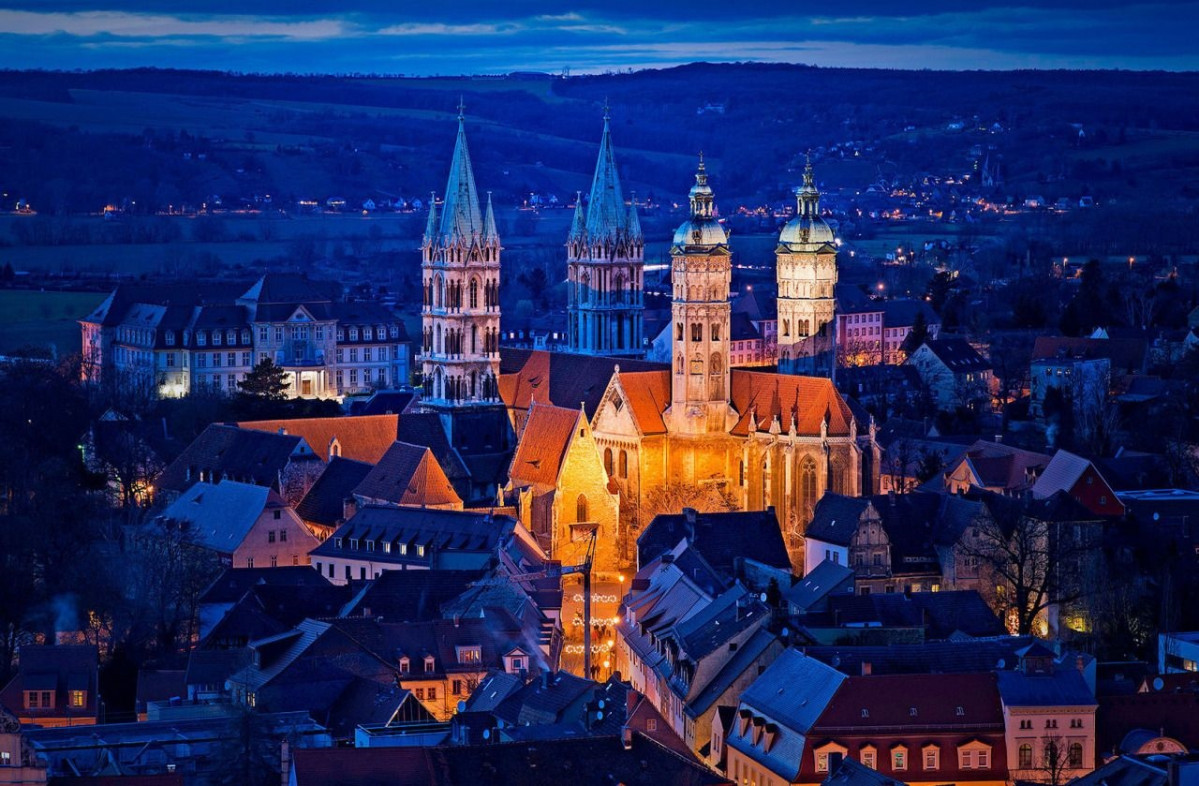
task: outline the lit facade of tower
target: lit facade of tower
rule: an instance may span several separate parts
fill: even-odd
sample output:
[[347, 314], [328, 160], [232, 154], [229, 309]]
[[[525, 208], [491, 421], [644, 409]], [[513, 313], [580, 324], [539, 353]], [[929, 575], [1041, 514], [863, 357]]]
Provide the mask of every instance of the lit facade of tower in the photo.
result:
[[673, 323], [671, 405], [668, 415], [670, 432], [678, 434], [726, 434], [736, 418], [729, 404], [729, 347], [731, 254], [726, 231], [715, 217], [713, 192], [708, 184], [705, 166], [701, 156], [695, 183], [690, 192], [691, 217], [676, 230], [671, 243], [672, 269], [672, 319]]
[[421, 248], [423, 289], [421, 369], [423, 373], [425, 403], [436, 408], [461, 408], [498, 403], [500, 318], [499, 286], [501, 247], [489, 194], [485, 211], [481, 211], [460, 108], [457, 137], [444, 199], [439, 216], [435, 199], [431, 199], [430, 213]]
[[820, 195], [814, 183], [810, 161], [805, 168], [803, 184], [797, 194], [797, 215], [782, 230], [776, 251], [778, 296], [777, 305], [778, 314], [777, 343], [779, 372], [831, 376], [834, 362], [834, 293], [837, 277], [835, 238], [831, 229], [820, 215], [819, 202]]
[[605, 107], [603, 134], [588, 205], [585, 211], [581, 199], [576, 200], [575, 215], [566, 244], [569, 287], [569, 349], [574, 353], [608, 356], [637, 356], [643, 354], [643, 288], [644, 242], [635, 204], [625, 205], [614, 159], [608, 113]]

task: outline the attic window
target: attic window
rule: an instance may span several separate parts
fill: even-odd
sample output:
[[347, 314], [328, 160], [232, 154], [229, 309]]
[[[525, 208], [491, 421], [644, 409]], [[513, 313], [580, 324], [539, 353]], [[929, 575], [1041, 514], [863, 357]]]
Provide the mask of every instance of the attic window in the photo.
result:
[[407, 657], [401, 657], [399, 660], [399, 672], [402, 674], [406, 674], [410, 673], [410, 659]]
[[457, 659], [460, 664], [479, 664], [481, 661], [481, 647], [477, 645], [472, 646], [459, 646], [455, 648]]
[[861, 717], [864, 718], [868, 718], [870, 717], [868, 708], [862, 708], [861, 713]]
[[960, 706], [956, 706], [956, 713], [954, 713], [958, 716], [964, 716], [965, 714], [964, 707]]
[[909, 711], [909, 715], [912, 717], [916, 717], [918, 715], [917, 708], [913, 706], [914, 707], [910, 707]]
[[435, 670], [435, 660], [433, 656], [426, 656], [424, 659], [424, 671], [429, 674]]

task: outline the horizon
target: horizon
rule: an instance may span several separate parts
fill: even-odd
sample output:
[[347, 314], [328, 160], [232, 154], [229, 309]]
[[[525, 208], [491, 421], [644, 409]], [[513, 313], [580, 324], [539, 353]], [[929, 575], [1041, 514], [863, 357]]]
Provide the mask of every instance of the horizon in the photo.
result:
[[236, 5], [192, 0], [46, 0], [34, 11], [8, 0], [0, 0], [0, 68], [16, 70], [97, 70], [147, 68], [220, 71], [253, 74], [370, 75], [420, 77], [498, 76], [518, 72], [588, 75], [668, 68], [697, 62], [783, 64], [814, 67], [924, 71], [1101, 70], [1192, 72], [1199, 69], [1199, 56], [1188, 32], [1199, 27], [1199, 0], [1176, 3], [1146, 0], [1123, 4], [1114, 0], [1049, 0], [1034, 7], [1015, 0], [968, 3], [957, 0], [927, 0], [919, 7], [897, 8], [880, 0], [858, 0], [852, 6], [817, 0], [800, 13], [784, 2], [766, 2], [751, 12], [724, 6], [697, 9], [692, 5], [670, 1], [648, 8], [631, 0], [579, 1], [567, 8], [534, 1], [500, 7], [482, 0], [464, 0], [447, 8], [407, 6], [398, 10], [377, 0], [348, 0], [331, 13], [313, 3], [251, 0]]

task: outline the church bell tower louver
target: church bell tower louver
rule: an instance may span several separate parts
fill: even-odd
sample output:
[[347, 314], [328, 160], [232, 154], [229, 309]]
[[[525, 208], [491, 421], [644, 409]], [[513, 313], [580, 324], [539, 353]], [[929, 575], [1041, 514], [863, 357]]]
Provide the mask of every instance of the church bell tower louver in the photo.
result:
[[423, 401], [438, 409], [457, 409], [498, 403], [500, 324], [500, 243], [489, 193], [485, 211], [481, 211], [465, 133], [463, 108], [460, 104], [456, 141], [443, 203], [439, 216], [435, 198], [431, 198], [429, 218], [421, 247], [423, 288], [421, 364], [423, 376]]

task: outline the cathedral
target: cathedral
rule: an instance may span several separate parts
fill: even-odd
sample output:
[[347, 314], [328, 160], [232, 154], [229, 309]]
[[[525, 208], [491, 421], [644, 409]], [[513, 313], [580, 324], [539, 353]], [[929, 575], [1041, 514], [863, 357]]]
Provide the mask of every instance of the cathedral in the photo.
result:
[[[690, 214], [671, 238], [671, 364], [637, 361], [642, 345], [643, 236], [634, 206], [623, 202], [605, 109], [603, 134], [588, 205], [579, 200], [566, 244], [571, 354], [499, 350], [499, 242], [490, 200], [481, 212], [461, 117], [441, 216], [432, 208], [422, 247], [424, 406], [448, 413], [504, 407], [517, 442], [504, 490], [538, 540], [552, 552], [579, 542], [593, 529], [602, 541], [600, 572], [616, 572], [634, 533], [650, 522], [638, 519], [644, 504], [657, 489], [707, 487], [743, 510], [774, 508], [797, 570], [803, 566], [803, 528], [824, 491], [853, 495], [874, 492], [879, 455], [872, 423], [859, 421], [827, 376], [800, 376], [799, 371], [818, 372], [832, 340], [836, 252], [832, 231], [819, 214], [819, 197], [809, 163], [797, 199], [797, 215], [782, 230], [777, 249], [779, 296], [779, 366], [790, 374], [730, 368], [730, 291], [732, 254], [701, 155], [690, 196]], [[614, 543], [627, 544], [622, 558]]]

